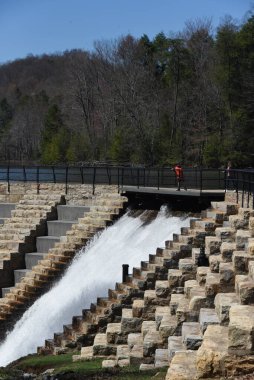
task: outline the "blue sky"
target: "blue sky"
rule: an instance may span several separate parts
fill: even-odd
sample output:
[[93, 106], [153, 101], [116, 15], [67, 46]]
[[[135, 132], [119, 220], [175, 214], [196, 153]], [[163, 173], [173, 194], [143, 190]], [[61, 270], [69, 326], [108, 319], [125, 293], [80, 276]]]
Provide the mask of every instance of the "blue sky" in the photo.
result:
[[19, 58], [23, 58], [30, 54], [37, 55], [45, 53], [49, 54], [77, 48], [92, 50], [94, 40], [110, 40], [129, 33], [137, 37], [147, 34], [151, 38], [162, 31], [167, 35], [172, 32], [177, 32], [183, 29], [186, 21], [206, 17], [211, 18], [215, 29], [225, 15], [230, 15], [240, 22], [254, 2], [250, 0], [0, 0], [0, 63]]

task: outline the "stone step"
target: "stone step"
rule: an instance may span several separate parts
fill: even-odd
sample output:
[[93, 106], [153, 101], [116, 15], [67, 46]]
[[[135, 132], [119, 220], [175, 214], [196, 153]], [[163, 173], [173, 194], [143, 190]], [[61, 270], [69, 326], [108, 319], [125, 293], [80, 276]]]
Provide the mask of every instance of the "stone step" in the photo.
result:
[[27, 269], [17, 269], [19, 270], [14, 270], [14, 278], [15, 284], [20, 282], [22, 278], [26, 276], [26, 274], [30, 271]]
[[167, 372], [165, 380], [186, 380], [195, 379], [196, 377], [196, 361], [197, 351], [176, 351], [175, 354], [172, 359], [171, 362], [170, 366]]
[[0, 203], [0, 217], [1, 219], [6, 218], [10, 218], [11, 216], [11, 211], [15, 209], [16, 205], [16, 203]]
[[36, 243], [37, 251], [41, 253], [46, 253], [50, 250], [49, 249], [54, 247], [56, 242], [57, 243], [60, 242], [60, 237], [56, 236], [41, 236], [36, 238]]
[[206, 330], [209, 324], [210, 325], [216, 325], [220, 323], [220, 321], [217, 314], [215, 309], [203, 308], [200, 309], [199, 319], [200, 329], [203, 335]]
[[187, 350], [197, 350], [201, 345], [203, 338], [202, 333], [200, 327], [200, 323], [196, 322], [183, 322], [182, 327], [182, 341], [184, 345]]
[[38, 261], [44, 259], [46, 255], [46, 253], [34, 252], [30, 253], [27, 253], [25, 256], [26, 269], [32, 269], [32, 267], [38, 264]]
[[76, 221], [80, 218], [84, 217], [85, 213], [89, 212], [90, 211], [90, 207], [85, 206], [65, 205], [58, 205], [57, 208], [58, 220], [75, 221]]
[[206, 330], [204, 335], [202, 344], [197, 353], [196, 359], [196, 363], [198, 378], [214, 378], [219, 377], [223, 375], [222, 371], [226, 356], [227, 356], [228, 344], [228, 328], [224, 326], [216, 325], [209, 325]]
[[233, 215], [238, 213], [239, 205], [234, 203], [226, 202], [221, 201], [223, 202], [213, 201], [215, 202], [211, 202], [211, 205], [213, 209], [218, 210], [224, 212], [228, 215]]
[[168, 366], [169, 364], [168, 349], [156, 349], [155, 352], [155, 360], [154, 358], [155, 365], [154, 363], [155, 368], [169, 367]]
[[171, 361], [177, 351], [180, 351], [185, 350], [185, 347], [182, 340], [182, 336], [181, 335], [179, 336], [169, 336], [168, 339], [168, 354], [169, 362]]
[[221, 325], [228, 325], [229, 321], [229, 312], [232, 305], [236, 305], [240, 303], [239, 302], [236, 293], [218, 293], [215, 298], [214, 302], [215, 306], [215, 310], [219, 319]]
[[72, 228], [73, 224], [74, 224], [78, 223], [74, 221], [60, 220], [56, 220], [52, 221], [47, 221], [47, 225], [48, 233], [49, 236], [58, 236], [56, 237], [65, 236], [66, 234], [66, 232]]

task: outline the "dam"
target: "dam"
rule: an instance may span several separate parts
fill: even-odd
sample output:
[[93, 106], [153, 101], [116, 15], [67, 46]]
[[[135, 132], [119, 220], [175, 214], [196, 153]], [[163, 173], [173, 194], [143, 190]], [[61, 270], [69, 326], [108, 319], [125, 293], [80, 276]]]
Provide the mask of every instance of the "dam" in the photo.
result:
[[[161, 207], [158, 213], [148, 215], [148, 211], [131, 212], [126, 210], [127, 201], [126, 194], [131, 188], [120, 196], [116, 188], [109, 191], [116, 196], [101, 194], [89, 199], [88, 194], [85, 203], [90, 203], [90, 214], [80, 219], [66, 234], [66, 239], [60, 239], [44, 258], [23, 279], [7, 292], [0, 305], [1, 326], [8, 333], [0, 348], [0, 365], [5, 365], [24, 354], [33, 352], [58, 354], [78, 349], [81, 353], [73, 355], [73, 362], [104, 356], [103, 367], [110, 367], [134, 364], [139, 365], [141, 371], [168, 366], [167, 379], [190, 379], [230, 375], [237, 373], [246, 374], [253, 372], [252, 364], [253, 288], [252, 268], [254, 215], [251, 201], [253, 195], [250, 183], [248, 192], [244, 189], [227, 192], [223, 201], [219, 192], [219, 199], [210, 201], [210, 205], [198, 214], [177, 214], [169, 207]], [[51, 280], [51, 286], [40, 292], [30, 307], [24, 300], [43, 279]], [[75, 253], [66, 262], [64, 275], [52, 276], [61, 266], [72, 249], [73, 243]], [[126, 278], [122, 279], [122, 264], [128, 264], [132, 271]], [[38, 327], [26, 339], [30, 324]], [[246, 365], [236, 369], [244, 353]], [[24, 218], [22, 207], [17, 206], [15, 218], [20, 214]], [[136, 204], [140, 204], [140, 191], [136, 191]], [[42, 185], [41, 194], [49, 190], [49, 185]], [[32, 189], [33, 199], [37, 199], [37, 188]], [[244, 339], [239, 341], [234, 337], [243, 335]], [[157, 191], [155, 204], [159, 203]], [[84, 238], [84, 231], [91, 231]], [[242, 319], [247, 322], [243, 328]], [[216, 344], [216, 357], [213, 351]], [[78, 239], [74, 240], [78, 230]], [[44, 320], [45, 324], [37, 323]]]

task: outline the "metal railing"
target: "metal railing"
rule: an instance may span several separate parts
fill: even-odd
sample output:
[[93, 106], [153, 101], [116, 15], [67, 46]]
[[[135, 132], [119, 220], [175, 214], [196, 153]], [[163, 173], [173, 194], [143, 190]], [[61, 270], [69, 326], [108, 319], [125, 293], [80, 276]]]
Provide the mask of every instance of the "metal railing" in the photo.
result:
[[[174, 172], [168, 167], [155, 168], [116, 166], [24, 166], [8, 166], [0, 166], [0, 181], [8, 183], [8, 190], [10, 193], [11, 184], [15, 182], [33, 182], [37, 183], [38, 193], [40, 190], [40, 183], [64, 183], [66, 194], [68, 191], [68, 185], [73, 184], [91, 184], [94, 192], [96, 185], [100, 184], [117, 185], [119, 193], [123, 187], [132, 186], [139, 188], [156, 188], [157, 190], [164, 189], [177, 188], [176, 180]], [[229, 184], [226, 170], [216, 169], [190, 168], [184, 168], [184, 172], [185, 184], [188, 189], [193, 189], [197, 190], [201, 193], [208, 190], [226, 190]], [[254, 170], [231, 170], [231, 184], [232, 190], [236, 191], [239, 202], [240, 192], [242, 197], [247, 197], [247, 203], [253, 205], [254, 183]]]

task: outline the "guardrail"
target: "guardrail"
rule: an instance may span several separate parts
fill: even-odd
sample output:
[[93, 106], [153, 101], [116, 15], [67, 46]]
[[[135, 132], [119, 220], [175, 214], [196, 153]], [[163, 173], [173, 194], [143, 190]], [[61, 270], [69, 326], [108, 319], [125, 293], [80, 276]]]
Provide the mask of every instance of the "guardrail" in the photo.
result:
[[[0, 181], [6, 181], [8, 185], [8, 190], [10, 192], [11, 182], [33, 182], [37, 183], [38, 193], [40, 183], [46, 182], [53, 183], [64, 183], [66, 194], [68, 191], [68, 185], [76, 183], [92, 185], [94, 194], [96, 184], [118, 185], [118, 192], [125, 186], [148, 187], [159, 189], [166, 188], [176, 188], [176, 180], [174, 172], [169, 167], [157, 168], [114, 166], [16, 166], [6, 165], [8, 166], [0, 166]], [[243, 203], [243, 196], [247, 197], [248, 206], [251, 202], [254, 207], [254, 170], [231, 170], [229, 179], [225, 170], [217, 169], [191, 168], [184, 168], [184, 172], [185, 184], [188, 189], [196, 189], [201, 193], [206, 190], [225, 190], [230, 187], [237, 193], [237, 202], [242, 195], [242, 205]]]

